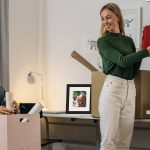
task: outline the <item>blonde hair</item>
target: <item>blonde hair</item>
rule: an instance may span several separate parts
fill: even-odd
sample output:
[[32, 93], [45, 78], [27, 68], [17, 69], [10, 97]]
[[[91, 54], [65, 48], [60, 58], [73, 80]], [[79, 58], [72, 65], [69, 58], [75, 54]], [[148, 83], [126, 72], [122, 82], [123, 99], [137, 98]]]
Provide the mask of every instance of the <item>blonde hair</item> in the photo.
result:
[[[121, 10], [117, 4], [113, 3], [109, 3], [105, 5], [101, 8], [100, 13], [101, 16], [102, 11], [106, 9], [107, 9], [113, 12], [118, 18], [118, 23], [120, 31], [120, 33], [125, 34], [124, 29], [124, 22]], [[104, 28], [103, 24], [101, 24], [100, 31], [100, 36], [104, 36], [106, 33], [106, 32]]]

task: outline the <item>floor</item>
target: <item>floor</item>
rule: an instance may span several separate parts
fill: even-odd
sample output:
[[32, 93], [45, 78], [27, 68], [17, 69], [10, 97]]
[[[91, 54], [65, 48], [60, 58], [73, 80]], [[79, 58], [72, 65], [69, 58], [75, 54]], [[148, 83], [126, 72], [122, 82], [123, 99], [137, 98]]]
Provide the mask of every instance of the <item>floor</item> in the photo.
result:
[[[84, 145], [78, 144], [80, 145], [74, 144], [70, 144], [66, 143], [68, 144], [64, 143], [54, 143], [52, 146], [52, 150], [99, 150], [94, 146], [92, 146], [88, 145], [90, 146]], [[140, 149], [136, 148], [138, 149], [129, 149], [132, 150], [150, 150], [150, 149]], [[47, 149], [45, 148], [47, 147], [42, 147], [42, 150], [44, 150], [51, 150], [47, 148]]]
[[[52, 150], [96, 150], [98, 149], [94, 146], [92, 146], [88, 145], [90, 146], [84, 145], [78, 144], [80, 145], [76, 144], [70, 144], [66, 143], [68, 144], [64, 143], [54, 143], [52, 146]], [[43, 150], [49, 150], [44, 147], [42, 149]]]

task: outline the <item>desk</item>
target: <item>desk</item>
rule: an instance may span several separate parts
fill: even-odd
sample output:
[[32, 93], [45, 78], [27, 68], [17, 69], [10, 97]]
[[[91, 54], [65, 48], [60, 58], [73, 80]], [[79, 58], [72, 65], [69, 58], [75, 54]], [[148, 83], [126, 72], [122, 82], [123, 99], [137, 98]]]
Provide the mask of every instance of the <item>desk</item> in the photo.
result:
[[[94, 125], [96, 128], [96, 134], [95, 132], [96, 138], [96, 143], [95, 141], [97, 149], [98, 150], [99, 150], [100, 144], [100, 137], [99, 122], [99, 118], [92, 117], [92, 115], [90, 114], [73, 114], [57, 113], [53, 113], [46, 111], [44, 111], [43, 114], [44, 118], [45, 117], [46, 122], [46, 126], [47, 130], [46, 128], [47, 131], [45, 132], [49, 133], [49, 124], [50, 124], [48, 120], [48, 117], [53, 118], [68, 118], [72, 121], [70, 122], [73, 122], [80, 119], [83, 120], [93, 120], [93, 123], [96, 125]], [[66, 123], [62, 124], [63, 123], [57, 123], [59, 124], [66, 125]], [[79, 124], [75, 124], [73, 125], [80, 126]], [[80, 125], [83, 126], [85, 125]], [[88, 126], [90, 126], [89, 124]]]
[[44, 111], [43, 114], [43, 116], [50, 117], [58, 117], [69, 118], [82, 119], [86, 119], [99, 120], [99, 118], [92, 117], [92, 115], [90, 114], [73, 114], [59, 113], [53, 113], [46, 111]]
[[[150, 137], [149, 132], [150, 134], [150, 119], [135, 119], [135, 124], [134, 129], [135, 131], [132, 142], [132, 146], [130, 147], [138, 147], [142, 149], [140, 150], [144, 149], [145, 146], [143, 144], [144, 142], [141, 141], [143, 139], [143, 141], [148, 140], [147, 141], [146, 146], [146, 148], [150, 149], [150, 145], [148, 141], [149, 137]], [[93, 120], [95, 122], [96, 128], [96, 139], [97, 149], [99, 150], [100, 137], [99, 124], [99, 118], [92, 117], [92, 115], [90, 114], [73, 114], [57, 113], [52, 113], [48, 111], [46, 113], [46, 110], [43, 114], [44, 116], [47, 120], [47, 126], [49, 123], [47, 118], [49, 117], [52, 118], [50, 117], [61, 118], [70, 118], [71, 121], [74, 121], [80, 119], [85, 120], [83, 119], [89, 120]], [[140, 136], [139, 134], [141, 133], [142, 131], [143, 138], [141, 139], [138, 137], [137, 138], [137, 133]], [[140, 143], [142, 144], [138, 144], [140, 141], [142, 142]], [[144, 136], [146, 139], [144, 140]], [[144, 134], [147, 133], [147, 135]]]
[[[56, 117], [69, 118], [84, 119], [85, 119], [100, 120], [98, 119], [100, 118], [94, 117], [90, 114], [67, 114], [64, 112], [55, 112], [57, 113], [48, 111], [43, 111], [43, 116], [48, 117]], [[150, 119], [135, 119], [135, 124], [137, 122], [141, 122], [150, 123]]]

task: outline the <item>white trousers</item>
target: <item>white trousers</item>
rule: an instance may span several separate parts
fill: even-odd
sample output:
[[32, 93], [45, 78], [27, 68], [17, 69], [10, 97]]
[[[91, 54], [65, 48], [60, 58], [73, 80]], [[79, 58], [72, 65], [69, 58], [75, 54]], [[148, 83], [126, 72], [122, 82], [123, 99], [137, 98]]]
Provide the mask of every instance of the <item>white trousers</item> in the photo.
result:
[[109, 75], [107, 75], [101, 92], [99, 104], [100, 121], [101, 141], [101, 146], [100, 150], [129, 150], [131, 140], [132, 136], [134, 123], [135, 107], [135, 98], [136, 94], [135, 85], [133, 80], [126, 80], [115, 76]]

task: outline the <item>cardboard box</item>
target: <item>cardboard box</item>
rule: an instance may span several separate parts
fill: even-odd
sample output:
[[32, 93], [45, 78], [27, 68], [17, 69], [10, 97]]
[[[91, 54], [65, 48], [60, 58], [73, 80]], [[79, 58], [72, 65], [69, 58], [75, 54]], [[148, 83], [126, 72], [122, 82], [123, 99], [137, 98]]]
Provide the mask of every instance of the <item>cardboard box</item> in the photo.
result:
[[[148, 71], [140, 70], [137, 75], [135, 79], [136, 91], [136, 105], [135, 118], [138, 119], [146, 119], [150, 118], [150, 71]], [[73, 51], [71, 55], [72, 55], [72, 57], [79, 61], [82, 64], [91, 71], [92, 71], [91, 80], [92, 85], [91, 100], [91, 113], [93, 117], [99, 117], [98, 106], [99, 102], [99, 98], [102, 87], [105, 79], [105, 75], [101, 72], [99, 71], [86, 60], [79, 54], [75, 51]]]
[[[40, 127], [40, 118], [39, 114], [35, 114], [31, 115], [27, 114], [18, 114], [16, 115], [0, 115], [0, 150], [41, 150], [41, 144]], [[21, 122], [23, 118], [28, 118], [28, 122]]]
[[[139, 70], [135, 79], [136, 93], [136, 98], [135, 115], [135, 119], [150, 119], [150, 71]], [[105, 79], [105, 75], [101, 72], [96, 71], [98, 72], [93, 71], [92, 74], [92, 108], [92, 116], [97, 117], [99, 117], [98, 106], [100, 93], [103, 85], [103, 83]]]
[[99, 117], [98, 106], [99, 102], [99, 98], [102, 87], [105, 79], [105, 75], [101, 72], [99, 71], [85, 59], [78, 53], [75, 51], [74, 50], [71, 54], [72, 57], [74, 58], [87, 68], [92, 72], [91, 75], [91, 84], [92, 82], [91, 87], [92, 87], [91, 90], [92, 88], [91, 95], [91, 113], [93, 117]]
[[135, 79], [136, 91], [136, 105], [135, 118], [138, 119], [149, 119], [150, 117], [150, 71], [148, 71], [140, 70], [137, 75]]
[[92, 87], [91, 102], [91, 113], [93, 117], [99, 117], [98, 107], [99, 105], [99, 99], [102, 87], [103, 87], [103, 85], [106, 75], [101, 72], [97, 71], [93, 71], [92, 74], [92, 84], [91, 88]]

